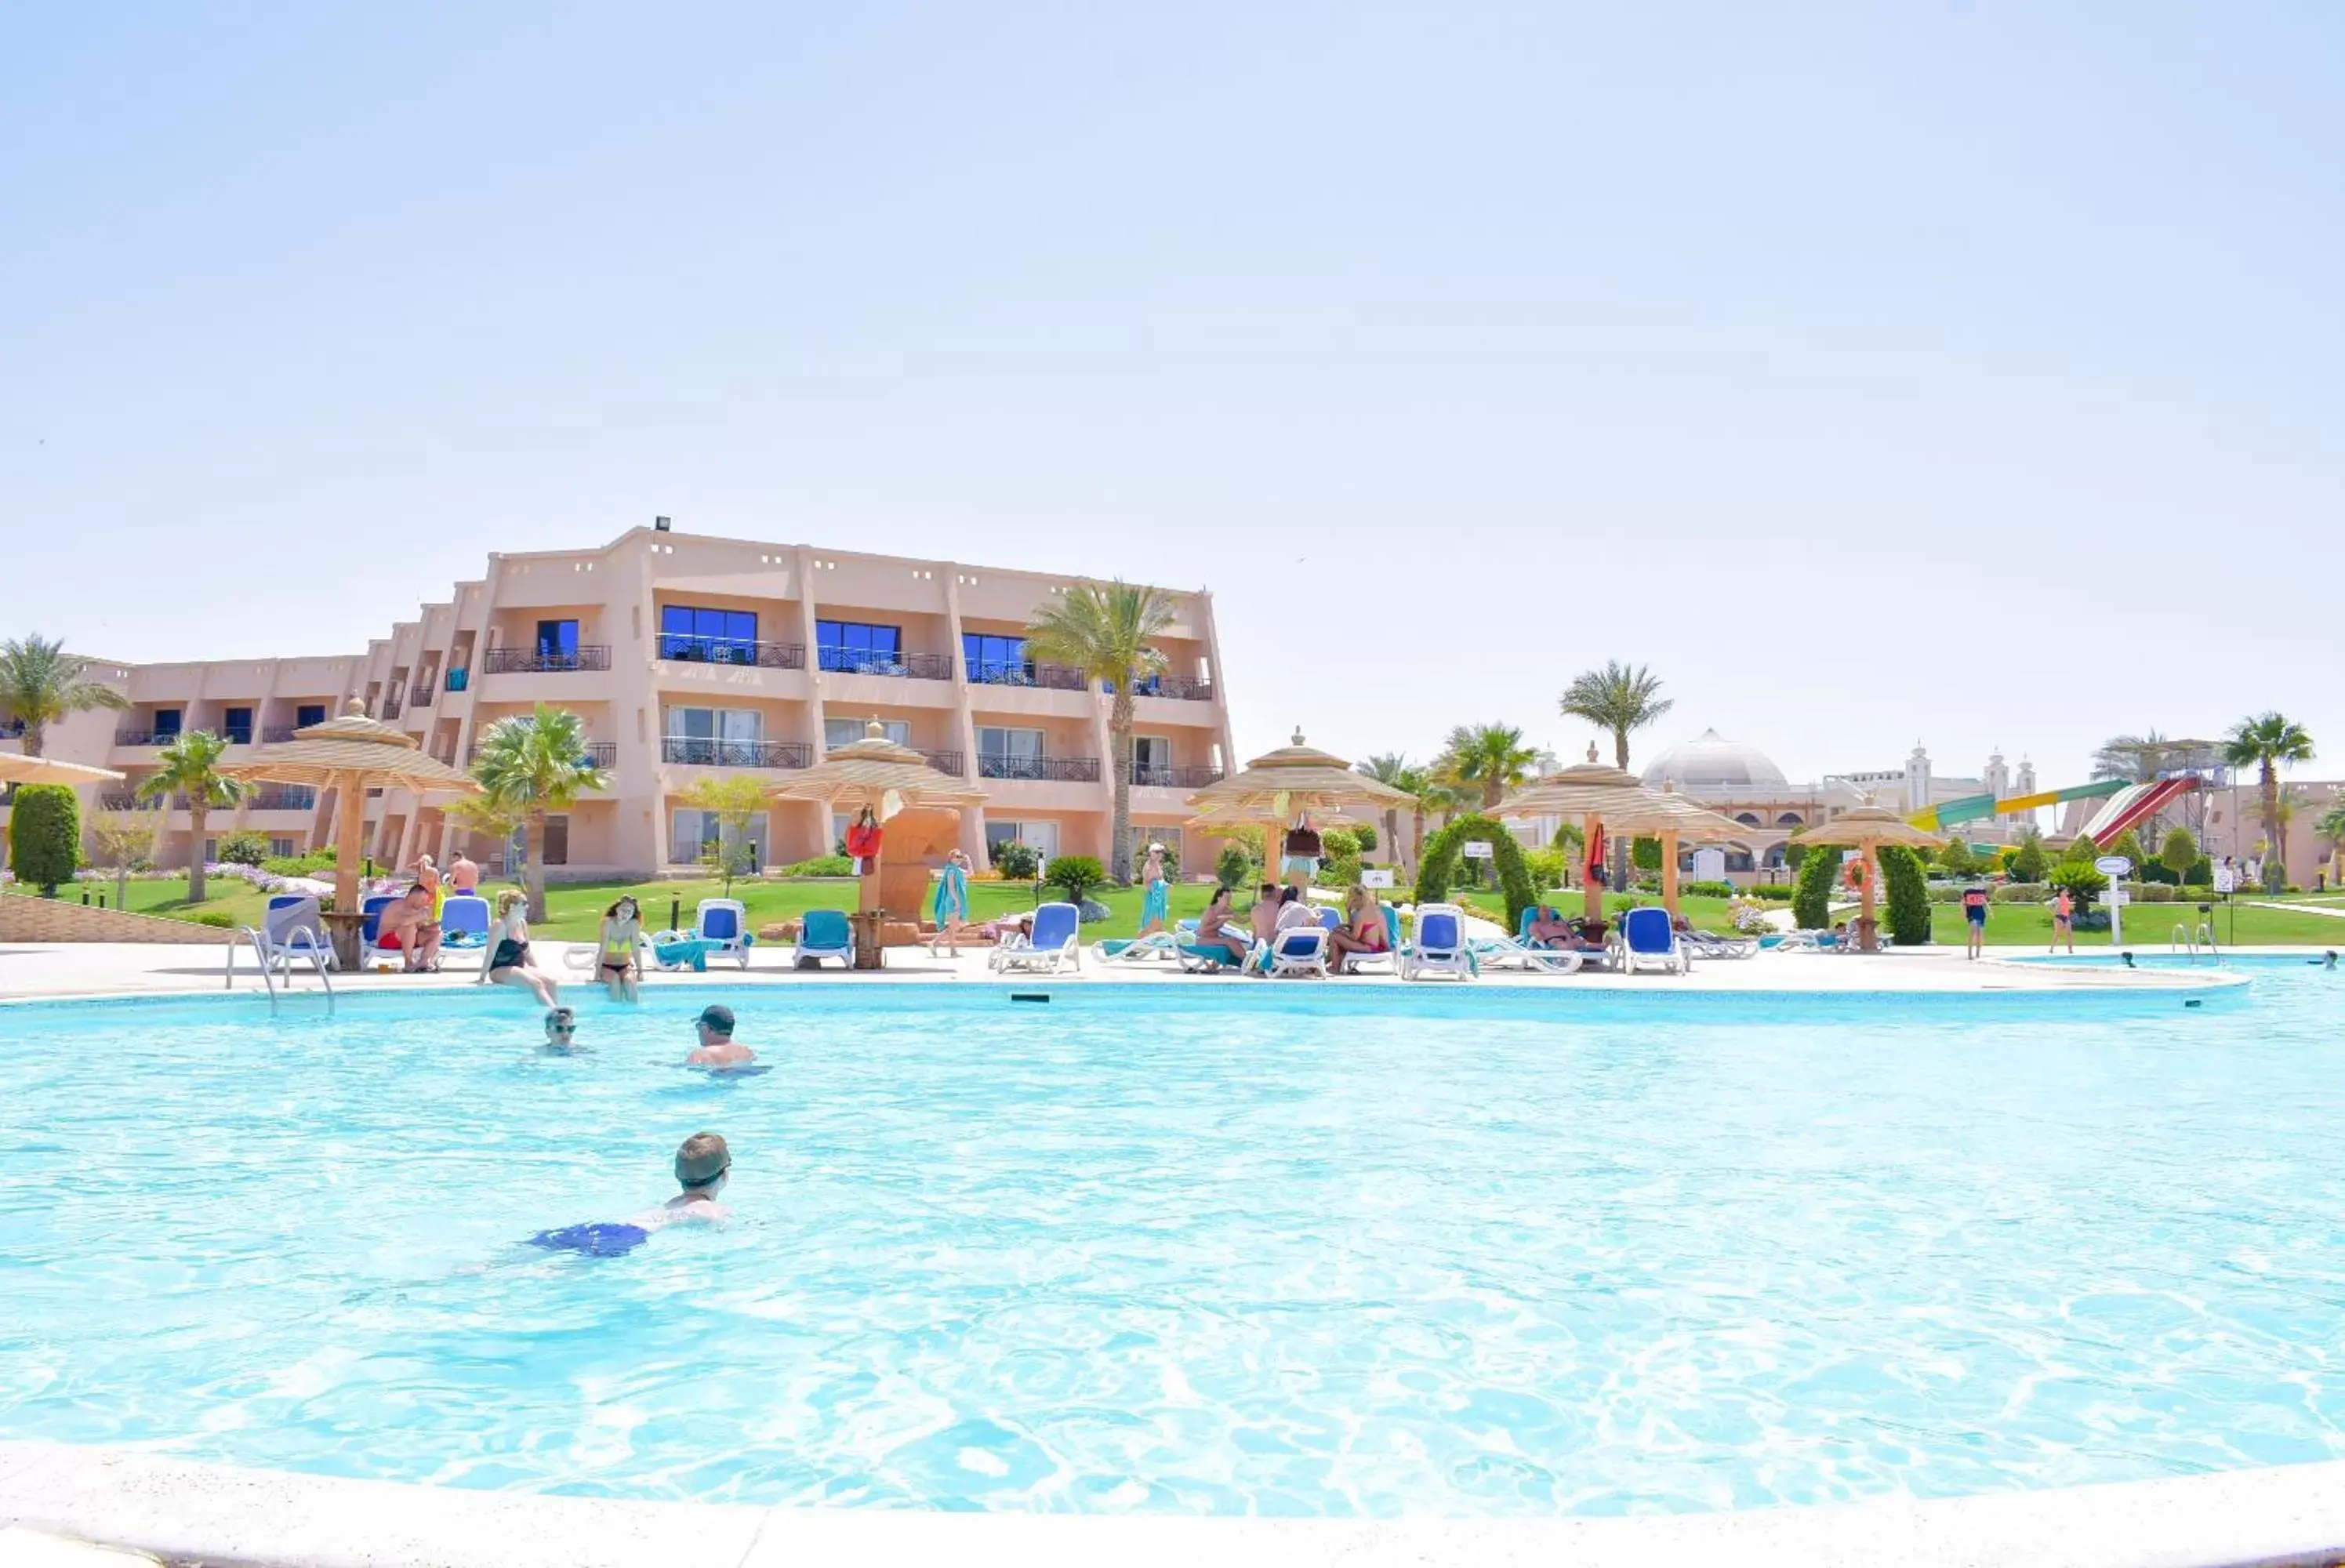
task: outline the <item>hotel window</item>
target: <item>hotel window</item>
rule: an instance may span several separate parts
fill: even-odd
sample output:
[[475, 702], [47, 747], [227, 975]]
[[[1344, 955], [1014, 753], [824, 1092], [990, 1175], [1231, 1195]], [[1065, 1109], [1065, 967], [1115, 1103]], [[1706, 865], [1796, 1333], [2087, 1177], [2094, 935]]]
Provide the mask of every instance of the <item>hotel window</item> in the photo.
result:
[[304, 728], [326, 723], [327, 708], [322, 704], [303, 704], [297, 707], [296, 728]]
[[536, 622], [535, 650], [541, 661], [572, 663], [577, 659], [579, 645], [579, 622], [574, 619], [562, 620], [542, 620]]
[[298, 853], [294, 840], [287, 837], [273, 837], [269, 840], [271, 855], [279, 858], [290, 858]]
[[738, 835], [725, 827], [716, 813], [689, 808], [677, 808], [672, 816], [671, 865], [693, 865], [716, 853], [723, 845], [736, 842], [746, 844], [748, 849], [747, 869], [754, 872], [766, 865], [769, 841], [767, 814], [755, 814]]
[[819, 667], [824, 670], [855, 672], [878, 666], [894, 673], [901, 657], [901, 629], [898, 626], [823, 620], [817, 622]]
[[963, 637], [966, 676], [970, 682], [983, 683], [1023, 683], [1031, 678], [1032, 669], [1027, 658], [1025, 638], [964, 632]]
[[758, 625], [756, 612], [682, 605], [667, 605], [661, 610], [660, 658], [673, 660], [685, 660], [727, 663], [756, 663]]
[[[868, 738], [868, 720], [825, 717], [825, 745], [827, 750], [833, 750]], [[910, 746], [909, 722], [898, 720], [880, 721], [884, 738], [898, 745]]]
[[253, 710], [249, 707], [229, 707], [223, 712], [223, 736], [230, 744], [251, 744], [253, 738]]
[[179, 709], [156, 711], [153, 723], [153, 733], [159, 744], [177, 739], [181, 732], [183, 714]]
[[704, 765], [756, 765], [755, 750], [762, 740], [762, 713], [756, 710], [733, 710], [673, 706], [665, 712], [666, 761]]
[[1021, 843], [1035, 849], [1046, 861], [1057, 857], [1059, 839], [1058, 824], [1051, 821], [1004, 821], [989, 817], [986, 826], [986, 841], [990, 859], [1000, 845], [1010, 842]]

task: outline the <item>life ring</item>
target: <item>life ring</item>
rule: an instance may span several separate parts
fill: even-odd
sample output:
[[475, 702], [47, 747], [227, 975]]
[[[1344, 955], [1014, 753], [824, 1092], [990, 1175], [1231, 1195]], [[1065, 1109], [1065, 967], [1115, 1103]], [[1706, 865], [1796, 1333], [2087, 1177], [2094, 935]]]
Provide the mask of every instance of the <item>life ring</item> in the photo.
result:
[[1854, 891], [1862, 891], [1865, 878], [1865, 864], [1861, 856], [1848, 862], [1842, 869], [1842, 879], [1846, 886]]

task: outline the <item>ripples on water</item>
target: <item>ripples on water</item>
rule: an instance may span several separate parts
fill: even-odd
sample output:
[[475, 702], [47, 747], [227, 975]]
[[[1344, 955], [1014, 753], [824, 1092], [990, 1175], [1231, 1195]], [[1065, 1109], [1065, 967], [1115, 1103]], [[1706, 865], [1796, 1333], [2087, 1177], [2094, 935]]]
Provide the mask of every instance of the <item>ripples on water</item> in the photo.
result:
[[[1000, 991], [727, 987], [583, 1008], [585, 1056], [542, 1056], [534, 1015], [509, 996], [438, 995], [268, 1020], [257, 1003], [22, 1009], [0, 1017], [0, 1435], [146, 1444], [196, 1458], [452, 1484], [712, 1500], [1003, 1509], [1513, 1515], [1695, 1509], [2067, 1484], [2345, 1456], [2345, 1077], [2339, 976], [2266, 972], [2247, 1005], [2110, 1007], [2087, 1001], [1609, 1000], [1562, 981], [1537, 996], [1198, 985], [1011, 1007]], [[665, 1196], [674, 1146], [703, 1127], [724, 1131], [736, 1154], [728, 1229], [665, 1233], [624, 1259], [513, 1258], [509, 1244], [540, 1228], [624, 1215]], [[732, 1084], [678, 1070], [692, 1013], [719, 995], [777, 1072]]]

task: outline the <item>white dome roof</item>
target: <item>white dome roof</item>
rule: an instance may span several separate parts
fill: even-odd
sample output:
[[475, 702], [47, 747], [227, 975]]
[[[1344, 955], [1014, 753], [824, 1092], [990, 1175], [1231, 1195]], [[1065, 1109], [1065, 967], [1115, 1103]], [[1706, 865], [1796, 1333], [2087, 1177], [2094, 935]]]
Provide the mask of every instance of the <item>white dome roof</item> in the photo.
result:
[[1666, 750], [1647, 765], [1640, 777], [1645, 784], [1658, 788], [1669, 784], [1690, 794], [1732, 795], [1787, 789], [1788, 779], [1770, 757], [1755, 747], [1722, 739], [1715, 730], [1707, 730], [1694, 740]]

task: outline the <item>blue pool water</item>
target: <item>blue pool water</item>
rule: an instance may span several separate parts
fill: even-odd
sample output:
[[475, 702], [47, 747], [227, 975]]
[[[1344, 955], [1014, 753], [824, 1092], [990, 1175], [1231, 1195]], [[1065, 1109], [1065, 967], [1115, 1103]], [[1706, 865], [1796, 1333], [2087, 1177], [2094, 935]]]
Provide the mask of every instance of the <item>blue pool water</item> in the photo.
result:
[[[2236, 997], [1785, 998], [1212, 985], [1010, 1001], [1001, 990], [714, 986], [583, 1010], [588, 1056], [543, 1057], [521, 998], [482, 992], [361, 999], [270, 1020], [258, 1001], [35, 1007], [0, 1011], [0, 1435], [140, 1444], [198, 1459], [470, 1486], [712, 1500], [997, 1509], [1471, 1516], [1683, 1510], [2048, 1486], [2345, 1456], [2345, 976], [2273, 967]], [[664, 1194], [674, 1146], [704, 1127], [726, 1133], [736, 1156], [728, 1228], [663, 1234], [615, 1259], [513, 1253], [536, 1230], [626, 1216]], [[693, 1011], [726, 999], [776, 1072], [729, 1085], [678, 1069]]]

